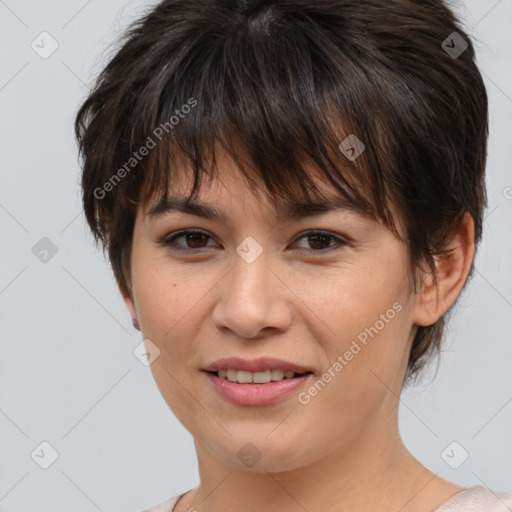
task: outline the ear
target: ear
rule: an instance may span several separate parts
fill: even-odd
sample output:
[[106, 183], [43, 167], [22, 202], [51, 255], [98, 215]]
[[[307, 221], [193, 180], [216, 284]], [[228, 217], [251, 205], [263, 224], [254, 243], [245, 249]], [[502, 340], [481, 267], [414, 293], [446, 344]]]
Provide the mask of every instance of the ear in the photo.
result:
[[[121, 283], [118, 283], [119, 289], [126, 305], [132, 318], [134, 328], [140, 331], [141, 330], [139, 322], [138, 322], [133, 290], [131, 279], [131, 269], [129, 263], [126, 262], [126, 254], [122, 261], [123, 268], [122, 268], [124, 280], [124, 286], [121, 286]], [[128, 291], [127, 293], [126, 288]]]
[[427, 326], [434, 324], [453, 304], [461, 292], [467, 279], [475, 255], [474, 222], [470, 214], [466, 213], [461, 222], [453, 232], [452, 237], [443, 254], [434, 257], [437, 273], [436, 283], [431, 271], [425, 275], [420, 289], [417, 293], [417, 298], [414, 308], [413, 320], [416, 325]]
[[126, 296], [123, 296], [123, 299], [132, 317], [137, 317], [137, 312], [136, 314], [134, 302], [130, 294]]
[[132, 319], [133, 327], [138, 330], [141, 331], [141, 327], [137, 316], [135, 304], [132, 295], [123, 295], [123, 298], [132, 317]]

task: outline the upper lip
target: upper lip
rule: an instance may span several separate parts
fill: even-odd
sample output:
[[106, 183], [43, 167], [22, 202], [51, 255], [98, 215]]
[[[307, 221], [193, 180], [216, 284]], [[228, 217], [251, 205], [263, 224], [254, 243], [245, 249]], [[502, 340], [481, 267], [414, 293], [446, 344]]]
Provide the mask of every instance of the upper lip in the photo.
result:
[[312, 370], [306, 367], [287, 361], [270, 357], [263, 357], [253, 360], [249, 360], [238, 357], [230, 357], [216, 360], [208, 365], [202, 370], [213, 372], [223, 369], [233, 369], [252, 372], [260, 372], [269, 369], [281, 369], [285, 371], [293, 371], [297, 373], [301, 373], [312, 372]]

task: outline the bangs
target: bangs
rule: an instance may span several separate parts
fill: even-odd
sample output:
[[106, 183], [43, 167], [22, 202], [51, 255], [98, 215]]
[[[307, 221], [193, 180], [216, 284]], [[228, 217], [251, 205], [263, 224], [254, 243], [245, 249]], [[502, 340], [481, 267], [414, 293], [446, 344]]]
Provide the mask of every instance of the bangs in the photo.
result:
[[[384, 92], [375, 75], [366, 75], [363, 70], [371, 67], [361, 61], [371, 58], [362, 50], [357, 66], [331, 42], [332, 36], [318, 39], [318, 33], [309, 34], [307, 20], [296, 19], [302, 30], [290, 30], [289, 25], [282, 27], [269, 6], [266, 13], [255, 13], [242, 23], [224, 28], [221, 37], [213, 29], [194, 32], [182, 50], [169, 46], [167, 51], [173, 63], [155, 70], [137, 69], [136, 75], [149, 78], [131, 113], [131, 152], [151, 137], [158, 147], [150, 152], [144, 165], [137, 200], [145, 205], [154, 197], [162, 203], [186, 166], [194, 176], [190, 199], [197, 195], [202, 179], [223, 175], [216, 164], [218, 148], [222, 147], [234, 160], [252, 190], [263, 189], [273, 204], [326, 200], [326, 196], [314, 185], [313, 174], [336, 191], [352, 209], [374, 218], [381, 218], [389, 227], [395, 227], [388, 206], [387, 171], [393, 164], [393, 149], [383, 136], [384, 126], [379, 122], [390, 108], [381, 97], [393, 97], [389, 90]], [[364, 151], [353, 161], [340, 150], [340, 145], [350, 134], [364, 143]], [[266, 22], [264, 31], [256, 24], [263, 16]]]

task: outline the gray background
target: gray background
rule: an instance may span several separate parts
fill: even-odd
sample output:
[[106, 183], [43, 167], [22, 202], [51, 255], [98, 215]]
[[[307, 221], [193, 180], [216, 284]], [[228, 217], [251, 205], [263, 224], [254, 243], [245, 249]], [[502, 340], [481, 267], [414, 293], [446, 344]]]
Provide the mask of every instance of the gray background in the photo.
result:
[[[2, 233], [0, 292], [2, 331], [0, 366], [0, 511], [138, 511], [197, 485], [198, 475], [192, 437], [167, 408], [148, 369], [132, 353], [143, 337], [135, 331], [107, 263], [93, 245], [80, 210], [79, 168], [72, 124], [77, 107], [112, 49], [112, 44], [128, 22], [149, 8], [150, 2], [116, 0], [0, 1], [1, 66], [0, 71], [0, 157], [1, 161], [0, 218]], [[512, 492], [512, 342], [512, 282], [510, 266], [512, 259], [512, 188], [510, 126], [512, 115], [512, 0], [476, 0], [454, 4], [477, 41], [478, 59], [490, 96], [491, 133], [489, 143], [488, 178], [489, 207], [485, 224], [485, 235], [477, 260], [477, 274], [460, 302], [458, 313], [451, 323], [439, 372], [431, 371], [418, 387], [405, 391], [401, 398], [400, 427], [405, 442], [414, 455], [434, 472], [463, 486], [481, 484], [498, 491]], [[44, 60], [30, 45], [45, 30], [59, 43], [56, 51]], [[46, 236], [58, 251], [44, 262], [35, 253]], [[46, 470], [39, 466], [51, 455], [43, 440], [55, 448], [59, 458]], [[48, 52], [52, 41], [46, 38], [44, 47]], [[470, 455], [462, 464], [464, 450]]]

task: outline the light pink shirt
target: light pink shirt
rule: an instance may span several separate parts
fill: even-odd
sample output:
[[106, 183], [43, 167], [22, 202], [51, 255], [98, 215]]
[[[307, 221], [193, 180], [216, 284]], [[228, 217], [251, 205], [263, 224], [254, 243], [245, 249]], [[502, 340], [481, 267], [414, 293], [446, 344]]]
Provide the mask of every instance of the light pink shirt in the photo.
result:
[[[456, 494], [443, 504], [431, 512], [512, 512], [512, 494], [500, 492], [497, 493], [482, 486], [477, 485], [468, 488]], [[151, 508], [143, 512], [172, 512], [176, 504], [181, 497], [192, 489], [183, 493], [175, 496]]]

